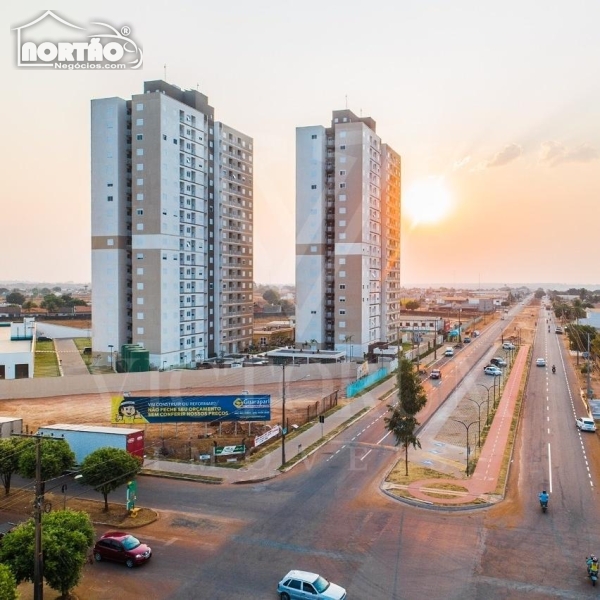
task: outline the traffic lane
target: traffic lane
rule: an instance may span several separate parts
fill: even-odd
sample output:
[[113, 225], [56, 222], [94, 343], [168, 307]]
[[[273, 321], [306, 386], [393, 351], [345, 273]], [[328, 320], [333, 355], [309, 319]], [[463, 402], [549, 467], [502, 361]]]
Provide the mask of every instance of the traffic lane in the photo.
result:
[[[585, 553], [600, 540], [586, 521], [584, 506], [593, 504], [592, 493], [585, 480], [580, 452], [577, 452], [577, 436], [573, 431], [554, 426], [555, 421], [563, 420], [568, 410], [564, 404], [550, 402], [547, 376], [541, 368], [536, 371], [534, 367], [528, 382], [518, 439], [509, 481], [509, 495], [506, 501], [487, 513], [490, 520], [486, 548], [482, 561], [482, 577], [478, 582], [477, 597], [521, 597], [525, 588], [534, 597], [585, 597], [586, 590], [582, 567]], [[542, 513], [537, 496], [542, 487], [549, 486], [551, 479], [553, 488], [547, 513]]]
[[[129, 569], [124, 565], [107, 561], [95, 562], [85, 567], [82, 581], [75, 591], [78, 597], [88, 600], [117, 600], [128, 597], [138, 597], [158, 600], [171, 597], [176, 594], [186, 570], [190, 570], [196, 562], [204, 560], [219, 548], [227, 534], [222, 532], [220, 540], [212, 531], [207, 537], [205, 530], [199, 536], [200, 526], [189, 525], [198, 521], [195, 515], [178, 515], [174, 521], [168, 514], [162, 514], [162, 520], [139, 529], [130, 532], [152, 548], [152, 558], [145, 564]], [[110, 529], [103, 527], [97, 529], [98, 536]], [[180, 525], [185, 521], [191, 523], [186, 526]]]

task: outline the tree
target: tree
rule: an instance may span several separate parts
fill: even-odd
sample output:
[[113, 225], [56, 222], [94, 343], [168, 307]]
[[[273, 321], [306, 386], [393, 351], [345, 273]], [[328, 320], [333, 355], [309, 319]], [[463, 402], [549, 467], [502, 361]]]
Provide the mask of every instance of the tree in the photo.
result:
[[[42, 543], [44, 558], [44, 576], [49, 586], [61, 593], [64, 599], [69, 598], [69, 592], [79, 583], [89, 548], [94, 543], [94, 529], [89, 516], [84, 512], [67, 510], [57, 511], [42, 516]], [[30, 519], [5, 535], [0, 551], [0, 560], [9, 566], [17, 582], [34, 580], [34, 561], [35, 529], [34, 520]]]
[[26, 309], [30, 309], [38, 307], [37, 306], [37, 304], [31, 300], [28, 300], [23, 303], [22, 308]]
[[134, 478], [141, 469], [141, 464], [140, 460], [127, 452], [118, 448], [104, 447], [93, 452], [84, 459], [81, 466], [81, 483], [89, 485], [103, 495], [105, 503], [104, 511], [108, 512], [108, 494], [112, 491]]
[[17, 437], [11, 437], [0, 440], [0, 479], [5, 490], [5, 495], [9, 495], [10, 490], [12, 474], [19, 472], [19, 448], [22, 444], [23, 440]]
[[269, 304], [274, 305], [279, 304], [280, 300], [280, 296], [278, 292], [277, 291], [270, 288], [264, 292], [262, 296], [264, 300], [268, 302]]
[[0, 564], [0, 597], [4, 600], [17, 600], [18, 596], [16, 586], [16, 581], [14, 576], [8, 566]]
[[390, 417], [385, 417], [386, 428], [395, 435], [396, 445], [400, 445], [405, 451], [405, 473], [408, 477], [408, 448], [411, 444], [415, 448], [421, 448], [420, 441], [414, 433], [419, 424], [416, 417], [406, 414], [399, 403], [395, 405], [388, 405], [388, 408], [392, 413]]
[[[75, 456], [66, 440], [42, 440], [41, 445], [41, 462], [42, 494], [45, 490], [45, 481], [52, 478], [57, 477], [74, 466], [75, 462]], [[19, 467], [18, 472], [24, 477], [34, 479], [36, 472], [36, 455], [35, 446], [36, 440], [29, 438], [23, 442], [19, 458]]]
[[25, 295], [16, 290], [6, 295], [6, 303], [11, 304], [19, 305], [19, 306], [23, 305], [26, 299]]
[[411, 362], [402, 356], [397, 374], [398, 399], [404, 411], [409, 415], [414, 416], [423, 409], [427, 402], [427, 396], [420, 379], [419, 375]]
[[414, 300], [408, 300], [405, 305], [406, 309], [410, 311], [414, 311], [418, 309], [420, 307], [420, 303], [418, 301]]
[[409, 360], [402, 357], [397, 371], [398, 401], [395, 405], [388, 405], [388, 410], [392, 415], [384, 419], [387, 429], [395, 435], [396, 445], [401, 445], [405, 451], [406, 476], [408, 473], [408, 448], [412, 445], [414, 449], [421, 446], [415, 432], [419, 424], [416, 416], [426, 405], [427, 397], [418, 374]]

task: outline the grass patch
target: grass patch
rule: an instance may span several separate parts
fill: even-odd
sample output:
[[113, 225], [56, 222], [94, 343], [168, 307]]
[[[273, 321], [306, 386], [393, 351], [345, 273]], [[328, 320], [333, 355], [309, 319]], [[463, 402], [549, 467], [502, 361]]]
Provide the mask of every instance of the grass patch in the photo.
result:
[[445, 482], [443, 483], [435, 483], [427, 485], [428, 490], [430, 489], [434, 490], [435, 489], [453, 491], [461, 493], [468, 493], [468, 490], [463, 486], [458, 485], [450, 483]]
[[404, 460], [400, 460], [394, 467], [388, 476], [385, 482], [401, 485], [407, 485], [415, 481], [427, 479], [456, 479], [453, 475], [441, 472], [409, 462], [408, 476], [406, 476], [406, 472]]
[[35, 347], [34, 360], [34, 377], [56, 377], [60, 376], [59, 363], [57, 355], [52, 341], [45, 342], [37, 342]]

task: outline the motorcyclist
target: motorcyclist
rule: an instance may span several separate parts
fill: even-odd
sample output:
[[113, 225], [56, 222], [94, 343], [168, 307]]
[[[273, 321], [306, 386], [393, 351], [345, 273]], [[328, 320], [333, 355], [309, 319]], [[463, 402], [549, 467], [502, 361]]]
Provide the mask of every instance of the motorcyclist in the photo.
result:
[[588, 575], [594, 575], [598, 576], [599, 566], [598, 558], [594, 555], [591, 555], [588, 559], [587, 557], [586, 563], [588, 571]]
[[539, 498], [540, 504], [543, 507], [548, 505], [549, 496], [545, 489], [539, 494]]
[[556, 373], [556, 369], [555, 365], [552, 365], [552, 373], [554, 374]]

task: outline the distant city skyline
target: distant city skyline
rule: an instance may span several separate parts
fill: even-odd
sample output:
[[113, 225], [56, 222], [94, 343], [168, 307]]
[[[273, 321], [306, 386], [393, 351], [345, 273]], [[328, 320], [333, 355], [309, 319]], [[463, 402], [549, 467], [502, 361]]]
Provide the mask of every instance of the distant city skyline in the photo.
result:
[[[255, 144], [254, 280], [259, 283], [294, 282], [295, 128], [315, 124], [327, 125], [329, 111], [347, 107], [362, 116], [372, 116], [402, 159], [402, 200], [401, 283], [404, 287], [446, 284], [457, 288], [461, 283], [558, 281], [557, 285], [594, 288], [600, 276], [589, 234], [600, 220], [600, 80], [592, 75], [600, 70], [600, 46], [597, 39], [600, 3], [582, 0], [556, 4], [510, 0], [497, 6], [472, 0], [388, 3], [365, 6], [351, 0], [325, 3], [308, 0], [297, 7], [274, 1], [165, 7], [151, 0], [142, 8], [108, 1], [94, 10], [69, 0], [55, 11], [70, 22], [86, 26], [97, 20], [130, 26], [145, 55], [140, 71], [64, 71], [17, 68], [15, 27], [34, 20], [48, 8], [36, 2], [5, 7], [4, 43], [13, 57], [3, 65], [3, 217], [6, 233], [0, 237], [1, 280], [90, 281], [90, 100], [98, 96], [132, 97], [146, 80], [161, 79], [208, 94], [225, 122], [253, 137]], [[198, 37], [195, 22], [211, 23]]]

